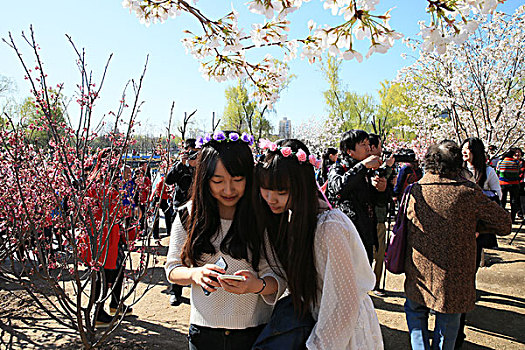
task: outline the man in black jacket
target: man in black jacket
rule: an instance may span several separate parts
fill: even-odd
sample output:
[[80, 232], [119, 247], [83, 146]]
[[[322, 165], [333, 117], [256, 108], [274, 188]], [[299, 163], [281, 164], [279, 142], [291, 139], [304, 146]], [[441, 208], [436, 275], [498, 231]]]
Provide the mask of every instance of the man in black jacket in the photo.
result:
[[[181, 153], [181, 159], [175, 162], [175, 164], [166, 177], [165, 184], [174, 186], [172, 205], [174, 213], [177, 213], [177, 208], [186, 203], [189, 198], [189, 191], [192, 183], [198, 150], [196, 147], [196, 139], [187, 139], [184, 145], [184, 149]], [[177, 306], [181, 304], [182, 296], [182, 286], [172, 284], [169, 292], [170, 296], [170, 304], [173, 306]], [[171, 218], [175, 219], [176, 215]]]
[[386, 187], [386, 180], [372, 173], [369, 169], [377, 169], [382, 164], [380, 157], [370, 154], [369, 134], [362, 130], [351, 130], [344, 133], [340, 142], [341, 162], [334, 164], [330, 170], [328, 177], [327, 192], [329, 201], [346, 214], [354, 223], [366, 250], [371, 265], [373, 258], [373, 247], [378, 245], [374, 207], [372, 199], [372, 189], [375, 188], [379, 191], [384, 191]]
[[[184, 149], [181, 153], [181, 159], [175, 162], [173, 167], [168, 174], [165, 181], [166, 185], [174, 185], [175, 188], [172, 201], [173, 211], [176, 212], [176, 209], [184, 204], [189, 198], [189, 191], [193, 178], [194, 169], [196, 164], [196, 157], [199, 151], [195, 147], [196, 139], [186, 139]], [[175, 215], [173, 217], [174, 220]]]

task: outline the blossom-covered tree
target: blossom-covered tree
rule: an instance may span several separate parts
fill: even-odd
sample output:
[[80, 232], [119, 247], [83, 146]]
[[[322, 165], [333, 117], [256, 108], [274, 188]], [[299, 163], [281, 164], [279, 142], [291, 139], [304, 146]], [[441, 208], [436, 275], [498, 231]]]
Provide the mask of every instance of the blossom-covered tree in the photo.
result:
[[[77, 126], [73, 127], [56, 116], [56, 106], [60, 105], [62, 84], [50, 84], [39, 54], [40, 48], [36, 42], [31, 27], [31, 34], [23, 37], [36, 63], [30, 65], [11, 35], [5, 40], [18, 57], [32, 93], [32, 115], [29, 121], [23, 116], [19, 119], [5, 113], [8, 124], [0, 129], [0, 234], [0, 278], [20, 285], [41, 309], [60, 324], [77, 331], [84, 347], [88, 349], [100, 346], [118, 326], [124, 317], [126, 305], [131, 306], [139, 300], [144, 293], [137, 290], [138, 282], [148, 282], [150, 268], [155, 261], [154, 249], [147, 247], [147, 239], [138, 242], [133, 238], [138, 232], [137, 218], [140, 214], [132, 209], [128, 190], [129, 184], [122, 169], [125, 155], [129, 146], [140, 104], [139, 97], [144, 73], [135, 84], [132, 98], [128, 99], [124, 93], [117, 112], [109, 112], [116, 120], [109, 136], [110, 147], [94, 156], [93, 141], [98, 135], [92, 130], [93, 106], [100, 95], [105, 74], [96, 85], [91, 71], [87, 71], [84, 52], [73, 47], [77, 54], [77, 64], [81, 79], [78, 85], [77, 98], [80, 113]], [[128, 282], [108, 328], [97, 332], [95, 326], [95, 311], [104, 305], [116, 286], [105, 283], [106, 274], [101, 273], [110, 259], [110, 247], [121, 240], [127, 247], [120, 257], [125, 267], [120, 271]], [[47, 145], [31, 142], [30, 131], [44, 132], [49, 136]], [[137, 177], [137, 191], [141, 191], [143, 182]], [[155, 215], [147, 211], [144, 215]]]
[[[288, 16], [292, 13], [304, 9], [311, 0], [251, 0], [246, 3], [249, 11], [262, 16], [264, 21], [257, 23], [252, 23], [250, 28], [240, 27], [239, 14], [234, 8], [221, 18], [213, 19], [207, 15], [196, 5], [197, 1], [179, 0], [122, 0], [123, 6], [136, 14], [142, 23], [149, 24], [164, 21], [171, 17], [187, 14], [194, 17], [202, 29], [198, 34], [186, 30], [187, 35], [182, 42], [187, 51], [201, 62], [201, 71], [205, 78], [219, 81], [234, 80], [246, 77], [253, 87], [251, 97], [270, 109], [277, 100], [282, 86], [287, 80], [288, 68], [284, 62], [294, 59], [298, 56], [312, 63], [320, 60], [323, 52], [348, 60], [355, 59], [362, 62], [363, 56], [356, 48], [355, 41], [367, 39], [370, 43], [366, 57], [376, 53], [386, 53], [402, 35], [390, 27], [390, 10], [383, 14], [376, 13], [376, 6], [381, 0], [322, 0], [324, 9], [331, 11], [339, 23], [335, 25], [315, 24], [315, 18], [308, 22], [308, 33], [302, 37], [292, 37], [288, 34], [291, 27], [303, 24], [292, 23]], [[469, 20], [471, 14], [490, 13], [504, 0], [420, 0], [421, 5], [426, 5], [432, 21], [428, 24], [420, 23], [425, 50], [443, 53], [450, 43], [460, 44], [477, 28], [477, 22]], [[284, 55], [277, 60], [263, 50], [269, 47], [280, 48]], [[252, 59], [261, 55], [250, 56], [247, 52], [261, 49], [266, 54], [262, 60]], [[230, 2], [224, 2], [223, 6], [230, 6]]]
[[340, 139], [343, 122], [338, 118], [317, 118], [313, 117], [293, 128], [293, 137], [302, 140], [309, 147], [311, 152], [321, 154], [326, 147], [333, 147], [338, 148]]
[[[480, 16], [477, 20], [480, 24], [477, 32], [461, 45], [451, 44], [446, 53], [442, 55], [422, 50], [417, 61], [399, 72], [398, 80], [409, 87], [406, 91], [414, 104], [405, 109], [413, 124], [411, 130], [421, 137], [431, 137], [435, 139], [451, 138], [460, 141], [467, 137], [480, 137], [487, 145], [494, 144], [502, 151], [522, 141], [525, 134], [525, 125], [523, 113], [525, 100], [525, 4], [512, 15], [500, 13]], [[414, 41], [409, 41], [409, 45], [413, 45], [414, 49], [418, 47]]]

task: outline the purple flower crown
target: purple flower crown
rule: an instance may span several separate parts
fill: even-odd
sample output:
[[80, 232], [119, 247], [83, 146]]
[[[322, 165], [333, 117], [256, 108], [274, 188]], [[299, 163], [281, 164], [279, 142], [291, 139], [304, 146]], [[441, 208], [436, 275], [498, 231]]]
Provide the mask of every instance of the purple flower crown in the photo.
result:
[[227, 137], [223, 131], [217, 131], [212, 134], [206, 133], [203, 138], [202, 135], [196, 139], [196, 148], [201, 148], [208, 143], [213, 140], [219, 142], [230, 142], [242, 141], [249, 144], [249, 146], [252, 146], [254, 142], [254, 137], [245, 132], [240, 135], [235, 132], [230, 132]]
[[295, 156], [300, 163], [304, 163], [308, 162], [316, 168], [319, 168], [321, 165], [321, 160], [316, 159], [316, 157], [310, 153], [309, 157], [303, 149], [299, 149], [296, 153], [292, 151], [291, 147], [282, 147], [277, 145], [277, 144], [266, 139], [261, 139], [259, 143], [259, 147], [263, 150], [269, 150], [273, 152], [279, 152], [282, 156], [286, 158]]

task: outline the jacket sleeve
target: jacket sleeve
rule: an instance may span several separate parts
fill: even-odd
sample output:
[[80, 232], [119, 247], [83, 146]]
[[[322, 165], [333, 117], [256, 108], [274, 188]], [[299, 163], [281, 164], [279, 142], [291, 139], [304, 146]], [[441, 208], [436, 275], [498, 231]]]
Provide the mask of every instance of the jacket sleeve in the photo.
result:
[[495, 171], [496, 169], [496, 175], [497, 173], [498, 177], [501, 177], [501, 170], [500, 166], [503, 159], [500, 159], [497, 163], [496, 167]]
[[488, 166], [487, 169], [487, 178], [485, 187], [488, 187], [488, 190], [491, 190], [496, 192], [500, 200], [502, 199], [502, 192], [501, 187], [498, 176], [493, 168]]
[[316, 323], [306, 343], [308, 350], [346, 349], [357, 325], [360, 311], [360, 305], [363, 299], [368, 297], [367, 292], [373, 288], [375, 277], [368, 263], [366, 252], [357, 231], [348, 219], [341, 218], [342, 213], [323, 223], [322, 236], [319, 243], [316, 243], [316, 267], [325, 270], [319, 272], [323, 276], [319, 304], [319, 312]]
[[371, 195], [372, 204], [379, 206], [385, 206], [388, 201], [392, 196], [392, 187], [390, 183], [393, 170], [392, 167], [387, 166], [385, 167], [386, 173], [385, 177], [387, 184], [385, 191], [378, 191], [374, 186], [370, 185]]
[[346, 197], [355, 188], [363, 183], [362, 181], [365, 176], [367, 172], [367, 168], [360, 162], [345, 172], [343, 166], [332, 166], [328, 176], [328, 186], [330, 187], [330, 191], [335, 195], [338, 195], [342, 197]]
[[165, 270], [167, 279], [172, 283], [169, 278], [171, 271], [176, 268], [183, 265], [182, 263], [181, 256], [182, 249], [186, 240], [188, 236], [186, 231], [181, 221], [180, 215], [177, 215], [174, 222], [171, 230], [170, 235], [169, 247], [166, 259]]
[[507, 235], [511, 233], [512, 225], [510, 214], [503, 208], [483, 194], [483, 192], [478, 188], [473, 189], [473, 203], [476, 203], [475, 208], [478, 221], [476, 229], [478, 233], [495, 233], [499, 235]]

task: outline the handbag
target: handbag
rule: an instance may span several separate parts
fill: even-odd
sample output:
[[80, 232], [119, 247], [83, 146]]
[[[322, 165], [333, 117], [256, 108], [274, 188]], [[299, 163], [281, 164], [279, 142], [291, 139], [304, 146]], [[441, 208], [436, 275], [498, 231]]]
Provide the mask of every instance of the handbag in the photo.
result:
[[403, 195], [398, 213], [386, 251], [385, 261], [385, 268], [393, 274], [401, 274], [405, 272], [405, 260], [407, 229], [408, 224], [407, 213], [407, 207], [410, 191], [413, 185], [411, 183], [405, 190]]

